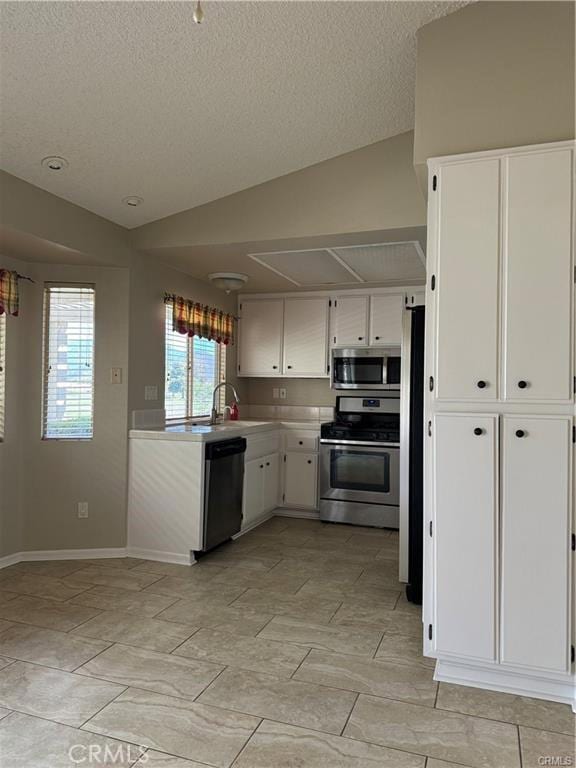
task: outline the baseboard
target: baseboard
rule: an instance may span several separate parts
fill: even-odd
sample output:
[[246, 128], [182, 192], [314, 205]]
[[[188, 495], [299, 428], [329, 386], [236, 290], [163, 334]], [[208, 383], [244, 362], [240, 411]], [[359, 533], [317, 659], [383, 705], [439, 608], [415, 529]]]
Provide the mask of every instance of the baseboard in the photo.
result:
[[0, 569], [20, 562], [35, 561], [69, 560], [80, 559], [98, 559], [126, 557], [126, 548], [121, 547], [117, 548], [85, 549], [50, 550], [40, 551], [27, 551], [15, 553], [11, 555], [0, 558]]
[[292, 508], [277, 508], [273, 510], [273, 516], [287, 517], [320, 520], [320, 514], [318, 510], [312, 510]]
[[274, 512], [269, 512], [264, 514], [260, 517], [255, 520], [249, 525], [233, 536], [232, 539], [235, 540], [239, 538], [245, 534], [255, 529], [274, 516]]
[[573, 674], [562, 677], [547, 677], [524, 671], [515, 671], [508, 669], [498, 669], [494, 667], [479, 666], [443, 660], [437, 660], [434, 676], [436, 681], [479, 688], [568, 704], [576, 711], [576, 679]]
[[167, 563], [183, 565], [191, 565], [195, 564], [192, 553], [188, 555], [163, 551], [143, 549], [131, 547], [127, 547], [125, 556], [139, 558]]

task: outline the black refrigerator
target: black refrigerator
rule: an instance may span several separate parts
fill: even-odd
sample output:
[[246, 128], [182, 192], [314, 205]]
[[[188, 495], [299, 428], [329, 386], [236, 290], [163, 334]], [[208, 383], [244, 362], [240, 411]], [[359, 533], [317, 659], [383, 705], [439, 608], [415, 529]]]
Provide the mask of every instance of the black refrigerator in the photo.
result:
[[403, 417], [408, 421], [404, 434], [408, 437], [408, 469], [406, 474], [408, 499], [408, 581], [406, 587], [406, 596], [411, 603], [422, 604], [423, 576], [423, 496], [424, 444], [424, 347], [425, 325], [425, 306], [407, 308], [405, 337], [406, 343], [402, 353], [408, 356], [405, 367], [408, 383]]

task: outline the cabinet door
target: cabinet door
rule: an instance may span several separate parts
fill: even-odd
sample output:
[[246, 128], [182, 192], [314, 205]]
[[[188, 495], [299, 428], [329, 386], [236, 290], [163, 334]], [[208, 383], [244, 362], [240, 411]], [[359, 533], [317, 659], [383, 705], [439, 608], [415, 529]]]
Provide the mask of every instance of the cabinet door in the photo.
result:
[[573, 282], [571, 260], [571, 152], [567, 149], [510, 157], [504, 161], [506, 170], [504, 218], [504, 244], [505, 398], [515, 400], [570, 400], [572, 396], [571, 363], [571, 295]]
[[527, 417], [516, 416], [503, 418], [502, 575], [501, 661], [505, 663], [564, 673], [568, 668], [570, 550], [569, 502], [571, 419], [567, 417]]
[[324, 298], [286, 298], [285, 302], [284, 317], [284, 339], [283, 362], [284, 374], [290, 376], [313, 376], [323, 377], [328, 375], [327, 366], [328, 312], [328, 300]]
[[402, 338], [402, 314], [405, 304], [405, 298], [403, 294], [391, 294], [393, 295], [374, 296], [370, 297], [370, 345], [380, 345], [401, 344]]
[[497, 484], [497, 417], [490, 415], [463, 415], [441, 414], [436, 416], [434, 424], [434, 518], [433, 522], [434, 596], [433, 644], [437, 653], [482, 660], [494, 660], [496, 656], [496, 578]]
[[260, 458], [245, 462], [244, 484], [243, 491], [243, 528], [249, 527], [264, 512], [263, 499], [264, 475], [264, 460]]
[[283, 299], [259, 300], [249, 300], [243, 299], [240, 308], [239, 337], [239, 375], [246, 375], [274, 376], [280, 374], [283, 319]]
[[279, 488], [279, 454], [275, 453], [267, 456], [264, 459], [263, 503], [263, 512], [270, 511], [278, 506]]
[[436, 397], [446, 400], [492, 400], [497, 398], [499, 231], [499, 160], [492, 159], [453, 164], [442, 167], [439, 173], [438, 191], [431, 193], [439, 196], [435, 238], [437, 250], [436, 299], [437, 303], [436, 374]]
[[340, 295], [335, 298], [332, 316], [333, 320], [333, 329], [332, 340], [333, 344], [340, 347], [345, 346], [362, 346], [368, 344], [368, 296], [348, 296]]
[[317, 473], [318, 469], [317, 454], [299, 453], [287, 453], [285, 464], [284, 491], [284, 505], [289, 506], [313, 508], [317, 508]]

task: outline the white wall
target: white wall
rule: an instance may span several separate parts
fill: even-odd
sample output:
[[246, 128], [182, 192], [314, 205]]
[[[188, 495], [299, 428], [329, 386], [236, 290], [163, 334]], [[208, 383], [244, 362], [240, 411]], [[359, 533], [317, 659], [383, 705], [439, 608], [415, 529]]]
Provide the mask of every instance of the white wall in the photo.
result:
[[[21, 491], [22, 479], [21, 469], [22, 465], [22, 417], [25, 407], [25, 402], [21, 392], [23, 379], [22, 354], [25, 342], [24, 325], [22, 317], [7, 317], [6, 321], [5, 426], [4, 440], [0, 444], [0, 557], [11, 554], [20, 550], [22, 543], [23, 520]], [[0, 267], [15, 270], [23, 274], [28, 274], [27, 265], [0, 255]], [[21, 281], [21, 307], [25, 312], [28, 305], [29, 293], [29, 284]]]

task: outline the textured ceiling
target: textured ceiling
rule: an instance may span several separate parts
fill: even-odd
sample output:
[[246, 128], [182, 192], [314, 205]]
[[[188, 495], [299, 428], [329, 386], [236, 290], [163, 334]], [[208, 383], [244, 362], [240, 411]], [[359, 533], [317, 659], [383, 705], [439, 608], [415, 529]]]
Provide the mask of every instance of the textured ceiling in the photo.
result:
[[[0, 166], [12, 174], [129, 228], [187, 209], [413, 128], [416, 32], [419, 27], [466, 4], [462, 2], [278, 2], [205, 2], [205, 22], [199, 27], [192, 22], [193, 2], [0, 2], [2, 30], [0, 44]], [[67, 157], [70, 167], [57, 174], [41, 167], [40, 160], [49, 154]], [[120, 200], [131, 194], [145, 198], [138, 208], [126, 207]]]

